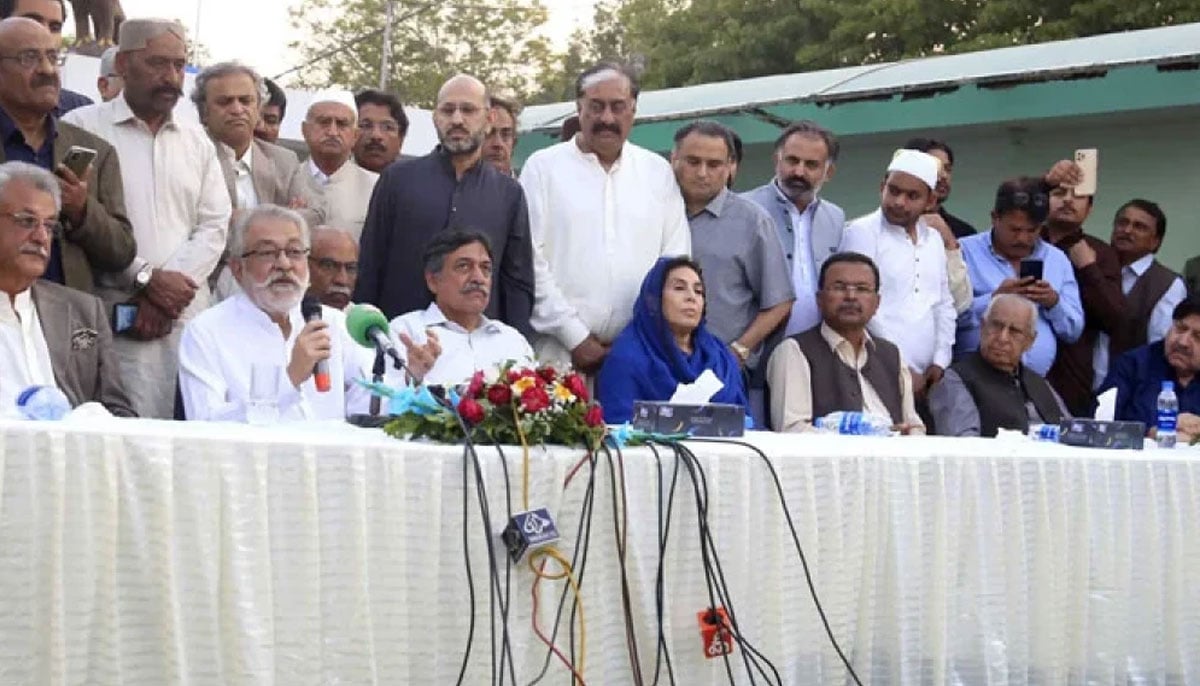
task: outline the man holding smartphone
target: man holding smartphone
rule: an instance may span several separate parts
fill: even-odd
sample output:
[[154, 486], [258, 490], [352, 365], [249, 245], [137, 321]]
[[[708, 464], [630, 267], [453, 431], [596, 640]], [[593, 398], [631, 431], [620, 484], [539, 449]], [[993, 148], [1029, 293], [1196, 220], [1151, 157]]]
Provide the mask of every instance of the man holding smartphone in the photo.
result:
[[1038, 318], [1032, 345], [1023, 356], [1024, 366], [1045, 377], [1053, 364], [1058, 351], [1058, 341], [1073, 342], [1080, 337], [1083, 327], [1083, 309], [1072, 265], [1064, 254], [1040, 238], [1041, 227], [1047, 216], [1049, 204], [1049, 182], [1043, 178], [1020, 177], [1003, 182], [997, 192], [992, 215], [992, 230], [960, 240], [975, 296], [971, 310], [959, 318], [955, 352], [959, 355], [979, 349], [980, 325], [984, 311], [994, 295], [1007, 293], [1019, 295], [1038, 304]]
[[60, 220], [63, 230], [53, 237], [48, 265], [42, 278], [87, 292], [94, 292], [93, 268], [105, 271], [121, 271], [133, 260], [136, 249], [130, 222], [126, 215], [119, 165], [114, 149], [96, 135], [58, 120], [57, 109], [60, 87], [58, 38], [38, 22], [21, 17], [0, 20], [0, 163], [21, 160], [57, 174], [63, 201]]

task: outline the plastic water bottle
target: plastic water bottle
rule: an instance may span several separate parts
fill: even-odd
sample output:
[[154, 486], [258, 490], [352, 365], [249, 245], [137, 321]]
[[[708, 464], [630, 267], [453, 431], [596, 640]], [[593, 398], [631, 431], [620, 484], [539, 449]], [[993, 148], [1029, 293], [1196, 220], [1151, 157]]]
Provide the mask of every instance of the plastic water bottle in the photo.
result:
[[1160, 393], [1157, 398], [1157, 425], [1156, 440], [1159, 448], [1174, 448], [1176, 444], [1176, 433], [1178, 413], [1178, 403], [1173, 381], [1163, 381]]
[[17, 397], [15, 403], [17, 411], [21, 417], [31, 420], [46, 421], [54, 421], [62, 419], [71, 409], [70, 402], [60, 389], [54, 386], [35, 385], [24, 389]]
[[1044, 442], [1060, 442], [1061, 426], [1057, 424], [1031, 424], [1028, 431], [1028, 436], [1035, 441]]
[[891, 436], [892, 428], [892, 423], [890, 419], [873, 414], [861, 412], [846, 412], [838, 411], [816, 419], [813, 425], [819, 430], [848, 435]]

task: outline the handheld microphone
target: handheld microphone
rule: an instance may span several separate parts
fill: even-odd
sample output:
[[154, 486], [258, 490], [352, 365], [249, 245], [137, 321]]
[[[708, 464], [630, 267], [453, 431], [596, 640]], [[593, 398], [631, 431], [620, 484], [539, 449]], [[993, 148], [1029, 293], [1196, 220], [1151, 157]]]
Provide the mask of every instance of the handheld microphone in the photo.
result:
[[350, 307], [346, 314], [346, 325], [348, 332], [353, 340], [363, 347], [373, 348], [389, 356], [394, 362], [397, 368], [406, 368], [404, 362], [393, 344], [388, 334], [389, 326], [386, 316], [376, 307], [372, 305], [359, 303]]
[[[316, 390], [323, 393], [331, 390], [331, 383], [328, 366], [328, 359], [318, 361], [314, 366], [313, 374]], [[314, 297], [310, 295], [306, 295], [301, 302], [301, 312], [305, 323], [322, 319], [320, 302]]]

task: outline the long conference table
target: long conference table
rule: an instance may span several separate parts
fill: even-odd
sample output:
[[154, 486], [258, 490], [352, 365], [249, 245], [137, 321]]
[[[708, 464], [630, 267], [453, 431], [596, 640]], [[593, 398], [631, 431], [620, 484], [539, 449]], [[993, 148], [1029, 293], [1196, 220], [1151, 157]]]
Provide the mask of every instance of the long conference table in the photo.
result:
[[[458, 680], [472, 614], [463, 548], [464, 521], [475, 591], [473, 644], [462, 684], [489, 684], [502, 633], [489, 601], [489, 562], [472, 469], [465, 520], [463, 448], [395, 440], [373, 430], [327, 424], [270, 427], [109, 419], [92, 423], [0, 423], [0, 685], [196, 685], [454, 684]], [[830, 628], [864, 684], [1188, 684], [1200, 681], [1200, 451], [1103, 452], [1025, 441], [750, 434], [777, 471]], [[781, 683], [842, 685], [852, 683], [823, 629], [766, 461], [745, 446], [690, 442], [707, 482], [707, 520], [742, 636], [779, 672], [778, 682], [745, 667], [742, 645], [726, 660], [705, 658], [696, 613], [710, 607], [692, 479], [671, 450], [625, 449], [610, 473], [624, 473], [625, 573], [642, 682], [669, 684]], [[586, 646], [584, 680], [591, 685], [633, 685], [608, 459], [602, 456], [593, 468], [580, 450], [537, 448], [530, 454], [529, 505], [549, 508], [561, 532], [560, 551], [574, 557], [589, 483], [594, 490], [582, 598]], [[508, 634], [516, 683], [531, 684], [547, 662], [547, 648], [532, 632], [533, 574], [525, 564], [511, 567]], [[513, 509], [520, 509], [524, 479], [520, 449], [478, 448], [495, 534], [507, 514], [505, 467]], [[544, 580], [538, 586], [538, 625], [550, 634], [565, 582]], [[570, 672], [555, 656], [540, 683], [571, 684]], [[668, 536], [660, 556], [661, 523], [672, 477], [677, 479]], [[569, 593], [556, 643], [568, 655]], [[661, 559], [662, 621], [655, 600]]]

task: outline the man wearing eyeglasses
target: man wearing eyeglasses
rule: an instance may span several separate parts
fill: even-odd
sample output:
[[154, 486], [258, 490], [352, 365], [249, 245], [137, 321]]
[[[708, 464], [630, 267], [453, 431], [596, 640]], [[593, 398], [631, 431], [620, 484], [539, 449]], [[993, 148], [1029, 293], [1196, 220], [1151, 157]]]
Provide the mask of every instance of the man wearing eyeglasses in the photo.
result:
[[494, 253], [495, 274], [492, 296], [484, 313], [525, 333], [534, 301], [533, 264], [527, 210], [521, 187], [482, 159], [482, 148], [488, 124], [489, 98], [485, 84], [470, 75], [456, 75], [445, 82], [439, 91], [433, 117], [440, 144], [434, 151], [422, 157], [389, 166], [382, 174], [360, 242], [360, 269], [353, 301], [376, 304], [389, 318], [425, 308], [433, 301], [424, 281], [423, 249], [434, 237], [449, 229], [468, 228], [486, 235]]
[[328, 226], [319, 226], [312, 231], [312, 251], [309, 257], [311, 279], [308, 293], [320, 300], [322, 304], [339, 310], [345, 310], [350, 304], [358, 273], [358, 244], [346, 230]]
[[[262, 204], [246, 213], [230, 230], [230, 267], [241, 288], [238, 293], [201, 314], [186, 326], [180, 346], [179, 373], [180, 391], [187, 420], [246, 421], [247, 402], [251, 396], [251, 369], [256, 365], [278, 371], [271, 376], [273, 398], [283, 421], [314, 419], [341, 419], [354, 410], [368, 407], [368, 393], [353, 380], [363, 377], [363, 357], [347, 330], [342, 312], [322, 306], [320, 319], [305, 322], [300, 306], [309, 282], [308, 260], [310, 239], [308, 226], [298, 213], [276, 205]], [[314, 365], [327, 361], [330, 384], [327, 391], [319, 391], [314, 379]]]
[[1012, 293], [1003, 293], [992, 297], [984, 311], [979, 350], [956, 361], [930, 392], [930, 406], [937, 435], [995, 437], [1000, 429], [1027, 432], [1031, 423], [1057, 424], [1070, 415], [1062, 400], [1046, 380], [1022, 364], [1022, 357], [1033, 345], [1037, 335], [1038, 306], [1026, 298]]
[[61, 195], [58, 179], [48, 171], [23, 162], [0, 163], [0, 406], [5, 412], [14, 407], [17, 395], [32, 385], [56, 386], [65, 394], [73, 407], [89, 401], [101, 403], [116, 416], [136, 416], [123, 388], [112, 350], [112, 339], [103, 303], [94, 296], [40, 279], [47, 265], [53, 235], [61, 209]]
[[409, 123], [401, 102], [394, 94], [367, 88], [354, 96], [358, 112], [358, 138], [354, 148], [355, 161], [362, 167], [376, 173], [382, 173], [385, 168], [399, 158]]
[[960, 242], [975, 297], [971, 309], [959, 317], [955, 353], [961, 355], [978, 350], [983, 314], [994, 295], [1004, 293], [1020, 295], [1038, 305], [1036, 337], [1032, 346], [1023, 356], [1023, 364], [1037, 374], [1045, 376], [1056, 359], [1058, 341], [1073, 342], [1080, 337], [1083, 327], [1083, 309], [1073, 267], [1066, 255], [1040, 237], [1041, 226], [1047, 216], [1049, 204], [1049, 186], [1044, 178], [1021, 177], [1003, 182], [998, 188], [993, 209], [991, 230], [964, 238]]
[[105, 139], [115, 148], [120, 159], [126, 204], [139, 253], [126, 269], [98, 274], [99, 294], [110, 304], [133, 302], [138, 308], [131, 330], [115, 339], [124, 382], [141, 417], [171, 418], [174, 413], [179, 336], [182, 329], [176, 322], [186, 322], [211, 304], [208, 279], [224, 249], [232, 209], [214, 144], [201, 127], [176, 121], [172, 112], [180, 96], [187, 57], [184, 29], [177, 22], [154, 19], [131, 19], [122, 24], [116, 69], [126, 83], [122, 95], [114, 100], [71, 112], [65, 119]]
[[[132, 227], [126, 215], [121, 175], [116, 152], [108, 143], [81, 128], [59, 121], [55, 113], [59, 95], [58, 39], [37, 22], [22, 18], [0, 19], [0, 161], [23, 161], [57, 173], [63, 204], [60, 224], [64, 230], [52, 238], [51, 251], [43, 278], [87, 292], [95, 291], [93, 268], [102, 271], [120, 271], [129, 265], [136, 253]], [[61, 163], [74, 145], [96, 151], [95, 160], [79, 175]]]
[[357, 238], [361, 235], [368, 213], [368, 207], [379, 175], [358, 165], [352, 158], [352, 151], [360, 133], [357, 124], [357, 111], [348, 92], [341, 91], [327, 91], [316, 95], [300, 128], [311, 155], [305, 167], [323, 194], [327, 209], [325, 222], [346, 228]]
[[[65, 22], [66, 12], [64, 0], [0, 0], [0, 20], [12, 17], [22, 17], [35, 21], [45, 27], [58, 41], [57, 45], [62, 45], [62, 29]], [[62, 88], [59, 94], [56, 116], [61, 116], [72, 110], [93, 104], [90, 98], [77, 92]]]
[[837, 411], [865, 412], [889, 418], [900, 433], [924, 433], [925, 427], [916, 410], [911, 375], [900, 350], [893, 344], [868, 332], [867, 326], [878, 309], [880, 274], [871, 258], [855, 252], [839, 252], [824, 260], [818, 274], [816, 299], [822, 321], [817, 326], [783, 340], [770, 356], [767, 367], [772, 425], [777, 432], [811, 432], [815, 419]]

